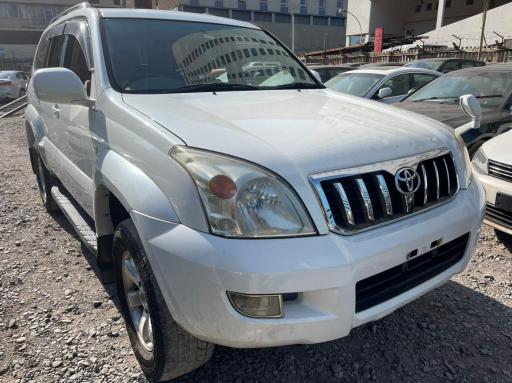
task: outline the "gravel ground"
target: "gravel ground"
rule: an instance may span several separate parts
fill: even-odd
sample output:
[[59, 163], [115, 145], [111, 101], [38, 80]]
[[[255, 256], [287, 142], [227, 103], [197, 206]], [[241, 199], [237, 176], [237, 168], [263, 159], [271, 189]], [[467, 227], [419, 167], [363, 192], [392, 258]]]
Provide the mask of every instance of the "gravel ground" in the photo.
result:
[[[0, 382], [146, 382], [132, 353], [112, 286], [103, 286], [98, 278], [93, 256], [83, 247], [62, 215], [49, 216], [41, 206], [35, 178], [31, 171], [26, 146], [24, 122], [21, 118], [0, 120], [0, 177]], [[240, 350], [218, 347], [211, 361], [203, 368], [175, 381], [180, 382], [418, 382], [454, 381], [459, 382], [512, 382], [512, 254], [499, 242], [490, 228], [484, 227], [478, 248], [468, 268], [442, 287], [379, 321], [356, 329], [347, 338], [322, 344], [264, 349]]]

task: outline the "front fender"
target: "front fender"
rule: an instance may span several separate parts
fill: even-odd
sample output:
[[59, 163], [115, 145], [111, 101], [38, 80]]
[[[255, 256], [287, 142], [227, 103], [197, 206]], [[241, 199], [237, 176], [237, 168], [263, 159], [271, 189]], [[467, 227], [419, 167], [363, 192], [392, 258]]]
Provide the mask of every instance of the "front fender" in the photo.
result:
[[179, 223], [178, 217], [170, 202], [166, 196], [155, 183], [146, 174], [127, 159], [111, 150], [105, 152], [103, 156], [97, 159], [97, 165], [93, 176], [96, 189], [94, 208], [95, 219], [98, 236], [106, 234], [111, 234], [112, 228], [110, 222], [105, 221], [105, 205], [101, 203], [102, 195], [104, 188], [108, 189], [119, 201], [128, 212], [134, 211], [165, 221], [170, 222]]

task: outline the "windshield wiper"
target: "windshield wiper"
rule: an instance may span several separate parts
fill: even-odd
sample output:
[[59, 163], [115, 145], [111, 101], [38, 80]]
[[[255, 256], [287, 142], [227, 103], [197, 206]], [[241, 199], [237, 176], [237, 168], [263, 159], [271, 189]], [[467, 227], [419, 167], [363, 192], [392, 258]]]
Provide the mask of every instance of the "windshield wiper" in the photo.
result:
[[436, 96], [427, 98], [415, 100], [412, 102], [420, 102], [432, 100], [452, 101], [458, 100], [460, 98], [458, 97], [439, 97]]
[[182, 93], [205, 92], [229, 91], [252, 90], [256, 90], [261, 89], [256, 86], [248, 85], [244, 84], [228, 83], [210, 83], [206, 84], [202, 84], [190, 85], [174, 89], [158, 91], [158, 93]]
[[319, 85], [315, 83], [291, 83], [289, 84], [285, 84], [273, 86], [263, 86], [260, 88], [265, 89], [320, 89]]
[[498, 95], [489, 95], [479, 96], [475, 96], [475, 98], [479, 99], [496, 98], [501, 98], [505, 96], [501, 95], [497, 94]]

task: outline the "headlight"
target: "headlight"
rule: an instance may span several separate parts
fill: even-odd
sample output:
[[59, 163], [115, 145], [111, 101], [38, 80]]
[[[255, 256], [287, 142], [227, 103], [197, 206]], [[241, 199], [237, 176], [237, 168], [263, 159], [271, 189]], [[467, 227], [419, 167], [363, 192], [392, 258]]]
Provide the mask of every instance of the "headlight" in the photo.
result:
[[471, 160], [466, 146], [460, 134], [454, 132], [454, 135], [456, 139], [463, 156], [464, 162], [465, 187], [469, 187], [472, 181], [473, 176], [472, 171]]
[[488, 159], [484, 152], [482, 147], [480, 147], [476, 153], [474, 155], [472, 162], [474, 168], [480, 173], [486, 175], [488, 174]]
[[181, 146], [175, 146], [169, 154], [188, 171], [196, 184], [207, 215], [211, 231], [215, 234], [228, 237], [251, 238], [314, 235], [316, 233], [310, 218], [303, 205], [292, 189], [284, 181], [274, 174], [253, 164], [237, 159], [207, 151]]

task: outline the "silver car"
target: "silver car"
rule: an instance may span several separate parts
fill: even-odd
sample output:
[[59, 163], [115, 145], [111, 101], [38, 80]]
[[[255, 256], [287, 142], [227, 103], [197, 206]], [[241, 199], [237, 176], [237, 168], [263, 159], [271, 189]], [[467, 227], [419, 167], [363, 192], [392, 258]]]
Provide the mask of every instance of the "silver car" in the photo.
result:
[[20, 71], [0, 71], [0, 100], [5, 99], [15, 99], [24, 96], [26, 92], [28, 82], [30, 77], [27, 73]]
[[424, 69], [397, 67], [387, 67], [375, 67], [355, 70], [338, 75], [325, 83], [327, 87], [335, 91], [375, 100], [389, 104], [400, 102], [409, 94], [421, 88], [443, 74], [435, 71]]

